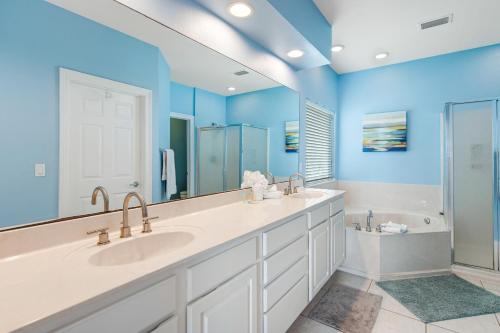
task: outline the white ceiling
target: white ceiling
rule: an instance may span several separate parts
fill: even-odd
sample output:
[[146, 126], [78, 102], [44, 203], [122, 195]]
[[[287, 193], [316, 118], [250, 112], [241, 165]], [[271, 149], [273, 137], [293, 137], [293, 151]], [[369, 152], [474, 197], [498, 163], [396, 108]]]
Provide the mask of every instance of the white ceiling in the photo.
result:
[[[346, 73], [384, 65], [397, 63], [499, 43], [500, 39], [500, 0], [342, 0], [313, 0], [332, 25], [333, 43], [345, 45], [344, 51], [332, 54], [332, 66], [339, 73]], [[453, 23], [420, 31], [420, 23], [442, 17], [453, 13]], [[389, 57], [382, 61], [375, 60], [374, 55], [384, 51], [389, 52]]]
[[[281, 85], [260, 74], [249, 69], [233, 60], [146, 17], [112, 0], [47, 0], [51, 3], [102, 24], [158, 47], [164, 55], [171, 69], [171, 76], [174, 81], [190, 86], [198, 87], [212, 92], [227, 96], [273, 87]], [[249, 74], [242, 76], [235, 76], [233, 73], [241, 70], [247, 70]], [[231, 93], [226, 89], [230, 86], [234, 86], [237, 90]]]

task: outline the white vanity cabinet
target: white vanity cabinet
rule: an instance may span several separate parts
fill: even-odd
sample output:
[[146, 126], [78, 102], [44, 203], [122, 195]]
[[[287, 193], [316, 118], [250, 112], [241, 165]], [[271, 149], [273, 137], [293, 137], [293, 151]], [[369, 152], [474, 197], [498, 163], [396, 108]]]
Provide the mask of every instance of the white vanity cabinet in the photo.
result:
[[331, 240], [330, 247], [330, 256], [331, 260], [330, 264], [331, 270], [332, 275], [338, 267], [342, 264], [345, 258], [346, 249], [345, 238], [345, 221], [344, 202], [344, 198], [340, 197], [330, 203], [330, 233], [331, 231], [330, 240]]
[[238, 275], [208, 294], [195, 301], [187, 307], [187, 332], [192, 333], [256, 333], [258, 324], [257, 311], [257, 269], [255, 265]]
[[345, 258], [345, 226], [344, 211], [339, 212], [331, 218], [331, 255], [331, 261], [332, 273], [342, 264]]
[[247, 241], [231, 248], [187, 269], [187, 292], [188, 298], [187, 313], [187, 333], [232, 333], [236, 332], [247, 333], [256, 333], [259, 321], [257, 313], [257, 296], [258, 276], [256, 263], [258, 259], [257, 238], [254, 237]]
[[146, 332], [149, 331], [165, 333], [177, 333], [177, 318], [174, 314], [176, 311], [176, 277], [173, 276], [133, 295], [122, 300], [64, 328], [57, 331], [59, 333], [117, 332], [126, 333]]
[[148, 287], [126, 297], [115, 303], [58, 330], [58, 333], [114, 332], [129, 333], [145, 332], [168, 333], [285, 333], [308, 304], [345, 259], [345, 229], [343, 196], [327, 200], [273, 225], [242, 237], [240, 241], [223, 244], [216, 250], [210, 250], [164, 272], [165, 279], [151, 283]]
[[307, 250], [307, 215], [304, 214], [263, 233], [263, 276], [262, 303], [263, 333], [285, 333], [308, 303], [308, 285], [307, 273], [308, 265]]
[[309, 300], [311, 300], [326, 282], [330, 276], [330, 226], [329, 219], [327, 219], [309, 231]]

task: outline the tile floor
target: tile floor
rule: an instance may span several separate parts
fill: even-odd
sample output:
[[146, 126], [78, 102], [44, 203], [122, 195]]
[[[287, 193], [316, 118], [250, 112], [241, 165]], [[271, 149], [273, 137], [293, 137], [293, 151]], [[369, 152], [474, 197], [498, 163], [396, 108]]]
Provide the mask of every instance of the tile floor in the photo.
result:
[[[374, 281], [363, 278], [343, 272], [337, 271], [303, 312], [301, 316], [294, 323], [287, 333], [342, 333], [337, 330], [310, 319], [306, 317], [310, 311], [332, 284], [342, 284], [375, 294], [381, 295], [383, 298], [381, 309], [374, 327], [372, 333], [500, 333], [500, 313], [436, 322], [429, 324], [424, 324], [396, 300], [376, 285]], [[495, 293], [500, 296], [500, 281], [495, 281], [482, 279], [475, 276], [463, 274], [456, 274], [468, 281], [488, 290]]]

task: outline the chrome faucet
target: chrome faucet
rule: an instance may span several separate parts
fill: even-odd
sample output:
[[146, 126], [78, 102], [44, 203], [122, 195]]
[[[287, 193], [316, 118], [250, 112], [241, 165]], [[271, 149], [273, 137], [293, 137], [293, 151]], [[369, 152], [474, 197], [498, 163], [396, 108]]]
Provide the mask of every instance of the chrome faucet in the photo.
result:
[[297, 177], [297, 181], [300, 178], [302, 178], [304, 187], [305, 185], [305, 178], [302, 174], [298, 173], [293, 173], [289, 178], [288, 183], [288, 187], [286, 192], [285, 190], [285, 194], [289, 194], [289, 195], [297, 191], [296, 189], [298, 189], [295, 187], [293, 192], [292, 190], [292, 181], [293, 177]]
[[368, 210], [367, 222], [366, 226], [366, 230], [367, 232], [371, 232], [372, 231], [371, 227], [371, 223], [373, 218], [373, 212], [372, 210]]
[[139, 193], [135, 192], [130, 192], [125, 196], [123, 206], [123, 218], [122, 225], [120, 229], [120, 238], [127, 238], [131, 236], [131, 230], [129, 224], [128, 215], [129, 203], [132, 198], [135, 197], [137, 198], [141, 205], [142, 213], [142, 217], [144, 222], [149, 222], [148, 213], [146, 203], [143, 197]]
[[92, 205], [96, 205], [97, 201], [97, 195], [101, 192], [103, 197], [104, 203], [104, 207], [103, 211], [106, 212], [110, 211], [109, 210], [109, 196], [107, 190], [102, 186], [97, 186], [94, 190], [92, 194], [91, 203]]

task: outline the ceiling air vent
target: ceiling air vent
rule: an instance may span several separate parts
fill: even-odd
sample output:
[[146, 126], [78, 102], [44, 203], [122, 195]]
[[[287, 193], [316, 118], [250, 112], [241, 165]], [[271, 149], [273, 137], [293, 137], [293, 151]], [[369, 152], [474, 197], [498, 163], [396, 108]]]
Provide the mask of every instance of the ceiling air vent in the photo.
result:
[[240, 70], [242, 71], [235, 72], [234, 75], [239, 76], [241, 76], [249, 74], [249, 72], [245, 70]]
[[446, 24], [451, 23], [453, 17], [451, 13], [450, 15], [436, 19], [424, 22], [420, 24], [421, 28], [421, 30], [423, 30], [435, 27]]

